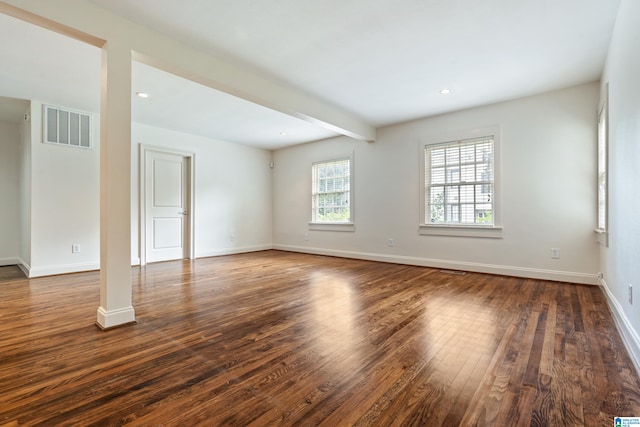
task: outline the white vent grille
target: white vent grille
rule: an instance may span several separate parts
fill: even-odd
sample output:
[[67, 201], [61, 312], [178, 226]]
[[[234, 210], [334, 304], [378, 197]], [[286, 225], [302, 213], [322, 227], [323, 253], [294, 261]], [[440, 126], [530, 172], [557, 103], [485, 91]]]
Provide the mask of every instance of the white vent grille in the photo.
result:
[[44, 118], [43, 123], [43, 142], [47, 143], [64, 145], [82, 148], [91, 148], [91, 116], [89, 113], [76, 111], [45, 105], [43, 113]]

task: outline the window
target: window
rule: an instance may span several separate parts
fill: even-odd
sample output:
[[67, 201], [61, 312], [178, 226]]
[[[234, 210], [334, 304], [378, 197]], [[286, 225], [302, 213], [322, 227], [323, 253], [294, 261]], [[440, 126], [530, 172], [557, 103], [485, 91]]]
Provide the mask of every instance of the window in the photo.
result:
[[608, 119], [608, 85], [605, 86], [602, 105], [599, 111], [598, 118], [598, 194], [597, 221], [597, 225], [596, 230], [599, 234], [599, 242], [607, 247], [608, 211]]
[[420, 230], [421, 234], [450, 235], [480, 237], [501, 237], [501, 229], [498, 220], [496, 197], [497, 191], [496, 175], [497, 139], [496, 134], [446, 142], [424, 145], [424, 166], [423, 207]]
[[[339, 230], [340, 225], [353, 225], [353, 197], [352, 156], [335, 160], [312, 163], [312, 225], [324, 224], [329, 225], [337, 225]], [[312, 227], [318, 229], [326, 229], [330, 230], [334, 228]]]
[[89, 113], [67, 110], [51, 106], [43, 105], [44, 123], [43, 141], [46, 143], [58, 144], [83, 148], [91, 148], [91, 116]]

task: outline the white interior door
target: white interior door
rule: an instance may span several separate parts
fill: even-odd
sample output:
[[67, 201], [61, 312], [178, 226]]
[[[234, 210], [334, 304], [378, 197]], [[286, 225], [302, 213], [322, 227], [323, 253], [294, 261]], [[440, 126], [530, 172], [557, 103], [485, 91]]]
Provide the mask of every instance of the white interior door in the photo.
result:
[[145, 170], [146, 178], [145, 192], [146, 218], [145, 223], [146, 262], [154, 262], [189, 258], [190, 214], [189, 185], [189, 158], [181, 155], [154, 151], [147, 151]]

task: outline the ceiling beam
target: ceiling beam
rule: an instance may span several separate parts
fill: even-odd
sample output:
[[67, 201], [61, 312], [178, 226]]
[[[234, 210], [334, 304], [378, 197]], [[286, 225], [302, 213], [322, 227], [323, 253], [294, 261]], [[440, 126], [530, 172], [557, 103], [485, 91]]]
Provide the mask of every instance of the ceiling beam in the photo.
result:
[[99, 48], [103, 47], [106, 42], [105, 40], [47, 18], [17, 7], [0, 1], [0, 13], [7, 15], [58, 33]]

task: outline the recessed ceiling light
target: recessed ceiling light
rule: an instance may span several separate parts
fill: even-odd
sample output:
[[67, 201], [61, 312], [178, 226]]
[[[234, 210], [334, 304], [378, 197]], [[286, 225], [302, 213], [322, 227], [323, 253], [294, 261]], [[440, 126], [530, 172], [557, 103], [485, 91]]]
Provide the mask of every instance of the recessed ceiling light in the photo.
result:
[[145, 92], [136, 92], [136, 95], [141, 98], [145, 99], [149, 98], [149, 94]]
[[444, 88], [440, 90], [440, 94], [446, 95], [444, 94], [450, 94], [451, 92], [451, 90], [447, 88]]
[[280, 134], [281, 136], [285, 136], [289, 134], [288, 133], [287, 131], [281, 131]]

